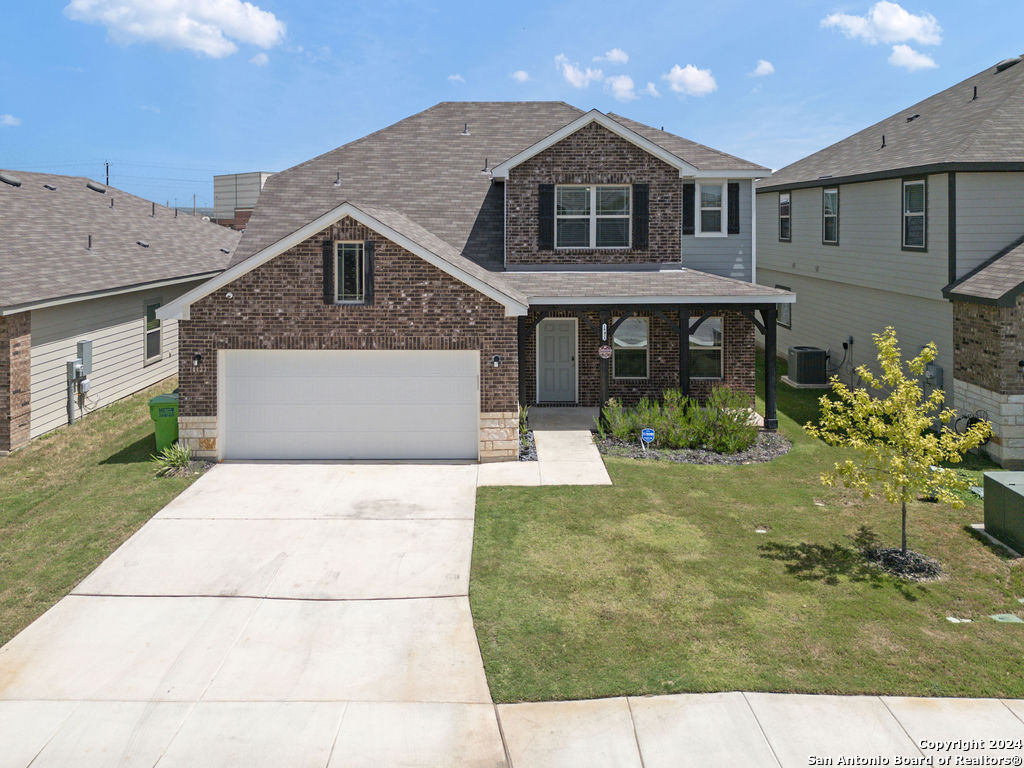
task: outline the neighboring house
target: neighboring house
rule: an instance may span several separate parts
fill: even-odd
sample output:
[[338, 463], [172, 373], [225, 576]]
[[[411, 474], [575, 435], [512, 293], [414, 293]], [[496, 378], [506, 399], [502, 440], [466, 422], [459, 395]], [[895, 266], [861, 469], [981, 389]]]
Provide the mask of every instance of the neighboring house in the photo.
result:
[[243, 231], [256, 205], [265, 183], [274, 174], [265, 172], [250, 172], [248, 173], [217, 175], [213, 176], [214, 184], [214, 208], [210, 217], [216, 223], [236, 230]]
[[239, 234], [84, 178], [0, 170], [0, 456], [69, 421], [67, 361], [77, 358], [77, 341], [91, 341], [92, 363], [88, 390], [81, 399], [73, 391], [71, 415], [75, 418], [177, 373], [177, 324], [156, 318], [156, 309], [224, 269], [238, 244]]
[[1024, 359], [1024, 327], [1015, 305], [1016, 287], [1024, 278], [1019, 253], [1011, 248], [1024, 234], [1024, 65], [1011, 58], [773, 174], [757, 185], [757, 279], [761, 284], [795, 291], [800, 303], [780, 317], [779, 352], [794, 344], [829, 348], [832, 370], [849, 382], [857, 365], [875, 360], [871, 334], [893, 324], [906, 355], [913, 355], [932, 340], [940, 352], [926, 385], [945, 389], [948, 403], [964, 413], [986, 409], [996, 431], [987, 451], [1005, 466], [1024, 464], [1024, 391], [1018, 361]]
[[[753, 284], [752, 180], [767, 173], [765, 168], [624, 118], [554, 102], [444, 103], [270, 178], [229, 269], [161, 310], [160, 317], [180, 320], [181, 435], [200, 454], [221, 458], [421, 458], [516, 459], [519, 405], [598, 406], [612, 396], [632, 402], [674, 386], [702, 398], [719, 382], [754, 396], [754, 325], [773, 331], [777, 304], [794, 296]], [[765, 413], [768, 427], [775, 427], [773, 385]]]

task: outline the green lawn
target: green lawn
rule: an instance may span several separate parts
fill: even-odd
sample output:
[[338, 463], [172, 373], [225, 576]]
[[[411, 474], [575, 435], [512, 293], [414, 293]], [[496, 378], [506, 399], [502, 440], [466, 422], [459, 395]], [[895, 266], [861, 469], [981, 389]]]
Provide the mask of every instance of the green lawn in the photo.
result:
[[191, 483], [192, 479], [156, 478], [148, 459], [156, 449], [146, 400], [175, 386], [173, 378], [86, 417], [74, 426], [58, 429], [5, 458], [0, 458], [0, 646], [55, 603], [155, 513]]
[[[791, 453], [768, 464], [722, 467], [607, 459], [613, 488], [482, 488], [478, 497], [470, 599], [492, 696], [500, 702], [697, 691], [743, 690], [967, 696], [1024, 696], [1020, 664], [1024, 625], [995, 623], [987, 615], [1024, 610], [1024, 569], [965, 529], [982, 518], [982, 504], [972, 499], [963, 511], [919, 501], [910, 509], [910, 546], [942, 561], [948, 575], [940, 582], [907, 585], [865, 566], [854, 543], [874, 536], [886, 545], [898, 545], [899, 519], [894, 507], [821, 486], [818, 475], [841, 453], [804, 435], [797, 424], [815, 416], [817, 392], [796, 391], [779, 384], [780, 427], [794, 443]], [[971, 624], [950, 624], [948, 615], [975, 619]], [[973, 475], [990, 465], [975, 459]], [[771, 527], [767, 535], [754, 532], [761, 523]]]

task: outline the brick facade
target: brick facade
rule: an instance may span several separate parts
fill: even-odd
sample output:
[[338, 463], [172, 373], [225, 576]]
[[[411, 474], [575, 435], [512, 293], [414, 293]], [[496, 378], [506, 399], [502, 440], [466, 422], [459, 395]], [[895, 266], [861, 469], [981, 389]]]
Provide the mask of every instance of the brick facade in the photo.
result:
[[5, 454], [27, 443], [30, 438], [31, 398], [31, 312], [23, 312], [0, 317], [0, 456]]
[[[179, 323], [180, 410], [183, 418], [217, 415], [217, 349], [286, 349], [481, 350], [481, 411], [486, 414], [515, 412], [518, 406], [516, 318], [505, 317], [503, 306], [352, 220], [345, 219], [244, 275], [191, 306], [191, 319]], [[374, 305], [325, 305], [322, 290], [322, 242], [326, 239], [375, 241]], [[490, 362], [494, 354], [503, 357], [503, 364], [496, 369]], [[193, 367], [193, 355], [202, 354], [201, 365]]]
[[[658, 397], [664, 388], [678, 388], [678, 336], [665, 322], [652, 313], [638, 312], [636, 316], [648, 318], [649, 374], [647, 379], [616, 379], [609, 374], [609, 396], [633, 404], [642, 397]], [[723, 380], [691, 379], [690, 385], [691, 395], [701, 400], [705, 399], [716, 385], [723, 384], [750, 395], [752, 402], [755, 391], [755, 352], [753, 323], [739, 312], [730, 310], [714, 313], [723, 318]], [[598, 350], [602, 342], [586, 322], [579, 321], [577, 354], [579, 389], [579, 406], [600, 406], [600, 361]], [[536, 404], [536, 325], [527, 335], [522, 366], [527, 404]], [[594, 327], [601, 327], [598, 312], [587, 312], [586, 316]], [[694, 319], [713, 308], [694, 306], [689, 309]], [[548, 317], [572, 317], [568, 312], [551, 312]], [[674, 322], [678, 317], [673, 313], [665, 313]]]
[[[505, 186], [506, 204], [506, 264], [594, 264], [679, 263], [681, 259], [681, 231], [682, 187], [678, 170], [596, 123], [591, 123], [511, 170]], [[648, 184], [650, 218], [648, 250], [605, 249], [538, 250], [538, 184], [551, 184]]]

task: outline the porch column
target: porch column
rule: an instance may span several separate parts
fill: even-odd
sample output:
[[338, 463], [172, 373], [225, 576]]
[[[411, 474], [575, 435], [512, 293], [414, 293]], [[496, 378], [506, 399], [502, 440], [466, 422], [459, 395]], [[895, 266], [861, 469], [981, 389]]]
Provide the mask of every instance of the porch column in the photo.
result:
[[683, 396], [688, 397], [690, 393], [690, 374], [689, 339], [690, 311], [688, 306], [680, 305], [678, 311], [679, 328], [678, 339], [679, 358], [678, 363], [679, 387]]
[[524, 376], [524, 363], [527, 331], [526, 329], [527, 319], [524, 315], [517, 318], [517, 358], [518, 380], [518, 395], [519, 405], [522, 406], [526, 403], [526, 380]]
[[[601, 409], [607, 404], [609, 391], [610, 365], [612, 361], [602, 358], [599, 360], [600, 382], [599, 392], [600, 402]], [[600, 310], [599, 315], [600, 329], [599, 327], [600, 344], [611, 344], [611, 335], [610, 330], [607, 339], [601, 335], [602, 330], [610, 327], [610, 312], [607, 310]]]
[[764, 426], [766, 430], [775, 431], [778, 427], [776, 408], [776, 386], [777, 334], [777, 308], [774, 304], [760, 308], [764, 328], [765, 346], [765, 403]]

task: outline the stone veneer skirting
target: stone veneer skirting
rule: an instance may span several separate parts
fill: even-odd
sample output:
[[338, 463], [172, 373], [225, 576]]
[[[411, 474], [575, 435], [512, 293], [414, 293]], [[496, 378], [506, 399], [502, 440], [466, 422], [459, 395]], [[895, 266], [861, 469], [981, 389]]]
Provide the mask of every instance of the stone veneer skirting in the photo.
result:
[[1006, 469], [1024, 469], [1024, 394], [1001, 394], [958, 379], [954, 379], [954, 400], [959, 413], [972, 413], [980, 408], [986, 411], [992, 424], [994, 436], [984, 448], [990, 457]]
[[[518, 432], [519, 422], [518, 412], [494, 412], [480, 414], [480, 462], [513, 461], [518, 460], [519, 446]], [[197, 458], [218, 459], [217, 436], [217, 416], [188, 416], [180, 415], [179, 420], [179, 442], [191, 449], [193, 456]]]

